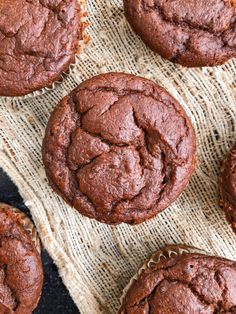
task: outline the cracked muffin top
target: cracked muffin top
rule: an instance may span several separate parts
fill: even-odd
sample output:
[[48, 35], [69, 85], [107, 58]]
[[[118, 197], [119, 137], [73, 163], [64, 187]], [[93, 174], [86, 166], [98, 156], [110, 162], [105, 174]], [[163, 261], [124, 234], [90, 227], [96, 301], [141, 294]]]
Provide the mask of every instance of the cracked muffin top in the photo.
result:
[[212, 257], [199, 254], [193, 254], [189, 253], [172, 257], [166, 260], [161, 259], [159, 263], [151, 263], [149, 267], [142, 270], [129, 288], [124, 298], [122, 306], [118, 314], [216, 314], [220, 313], [229, 314], [236, 314], [236, 262], [217, 257]]
[[62, 196], [67, 203], [74, 207], [82, 214], [108, 224], [117, 224], [123, 222], [131, 224], [137, 224], [153, 217], [172, 203], [184, 189], [187, 184], [195, 166], [195, 134], [192, 126], [184, 111], [177, 101], [164, 90], [153, 82], [139, 77], [122, 73], [108, 73], [93, 78], [82, 83], [68, 96], [63, 99], [53, 112], [48, 124], [43, 144], [43, 159], [49, 181], [54, 190]]
[[28, 232], [24, 229], [23, 224], [19, 215], [13, 212], [10, 206], [0, 205], [0, 313], [9, 314], [30, 314], [36, 307], [41, 294], [43, 279], [43, 274], [41, 260], [40, 256]]
[[222, 201], [222, 205], [227, 217], [228, 221], [231, 223], [234, 230], [236, 233], [236, 144], [229, 153], [225, 161], [224, 161], [221, 173], [220, 184], [221, 193]]
[[79, 39], [82, 39], [82, 29], [79, 0], [2, 0], [0, 3], [0, 96], [21, 96], [45, 87], [49, 87], [56, 81], [60, 80], [62, 72], [68, 72], [70, 64], [74, 62], [74, 58], [78, 48]]
[[126, 16], [130, 24], [133, 29], [151, 49], [158, 53], [163, 57], [171, 61], [190, 67], [213, 66], [222, 64], [231, 58], [236, 57], [236, 0], [144, 0], [124, 0], [124, 7]]

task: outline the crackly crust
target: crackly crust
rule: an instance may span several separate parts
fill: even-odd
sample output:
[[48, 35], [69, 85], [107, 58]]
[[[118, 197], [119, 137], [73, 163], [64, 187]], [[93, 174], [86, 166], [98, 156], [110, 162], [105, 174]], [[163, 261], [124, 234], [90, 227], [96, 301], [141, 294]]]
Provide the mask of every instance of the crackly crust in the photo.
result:
[[178, 314], [201, 313], [207, 314], [226, 313], [235, 313], [236, 307], [236, 294], [235, 290], [236, 270], [236, 263], [222, 258], [212, 256], [208, 256], [206, 252], [195, 248], [179, 245], [175, 246], [169, 246], [159, 251], [148, 261], [144, 265], [139, 271], [137, 275], [133, 278], [125, 291], [125, 295], [122, 299], [123, 303], [118, 314], [165, 314], [174, 313]]
[[236, 232], [236, 144], [229, 153], [227, 157], [224, 161], [222, 167], [220, 177], [220, 183], [221, 199], [222, 197], [221, 204], [222, 205], [224, 212], [225, 210], [227, 220], [231, 223], [232, 226], [234, 231]]
[[0, 203], [0, 210], [5, 210], [3, 209], [10, 210], [11, 210], [18, 215], [17, 216], [19, 222], [28, 233], [30, 236], [38, 252], [41, 253], [41, 249], [40, 240], [38, 233], [33, 223], [28, 216], [17, 208], [13, 207], [3, 203]]
[[60, 80], [62, 73], [68, 72], [70, 64], [74, 62], [75, 56], [79, 47], [79, 41], [83, 39], [85, 24], [83, 20], [84, 11], [80, 8], [84, 1], [72, 0], [58, 0], [54, 1], [44, 0], [19, 0], [9, 1], [5, 0], [0, 2], [0, 96], [22, 96], [45, 87], [51, 87], [54, 82]]
[[122, 304], [127, 293], [131, 287], [134, 282], [138, 280], [139, 276], [141, 275], [143, 271], [149, 268], [155, 267], [155, 265], [161, 262], [161, 261], [170, 259], [179, 255], [187, 254], [191, 253], [191, 254], [195, 253], [200, 254], [207, 254], [205, 251], [194, 247], [183, 245], [169, 245], [159, 250], [152, 255], [139, 269], [137, 273], [131, 278], [129, 283], [125, 288], [122, 295], [121, 300]]
[[[35, 242], [32, 241], [32, 236], [35, 237], [35, 233], [33, 232], [28, 220], [9, 206], [5, 204], [0, 204], [0, 286], [0, 309], [6, 311], [2, 313], [30, 314], [36, 307], [41, 294], [43, 279], [43, 273], [41, 259], [39, 254], [35, 246]], [[25, 226], [28, 230], [26, 231]]]
[[175, 1], [167, 0], [124, 0], [124, 7], [126, 16], [130, 24], [134, 30], [150, 48], [157, 52], [163, 57], [177, 63], [190, 67], [219, 65], [236, 56], [236, 2], [227, 0], [211, 0], [198, 2], [198, 0], [181, 0]]
[[114, 224], [123, 222], [136, 224], [153, 217], [173, 202], [185, 187], [195, 167], [195, 134], [190, 122], [181, 106], [163, 89], [151, 81], [131, 75], [120, 73], [107, 73], [93, 78], [83, 83], [68, 96], [64, 98], [54, 111], [48, 123], [43, 145], [43, 160], [50, 183], [56, 192], [63, 196], [66, 201], [85, 215], [103, 222]]

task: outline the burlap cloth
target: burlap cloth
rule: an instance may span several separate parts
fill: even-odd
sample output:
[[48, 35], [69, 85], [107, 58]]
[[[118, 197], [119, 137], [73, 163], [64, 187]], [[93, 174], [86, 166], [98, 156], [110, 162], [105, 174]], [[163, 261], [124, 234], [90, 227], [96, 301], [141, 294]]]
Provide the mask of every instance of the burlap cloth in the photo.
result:
[[[125, 20], [121, 0], [89, 0], [88, 5], [91, 26], [88, 31], [92, 40], [81, 60], [80, 64], [73, 70], [73, 74], [54, 90], [42, 96], [25, 100], [0, 99], [0, 135], [1, 147], [0, 164], [16, 183], [27, 205], [30, 209], [44, 245], [51, 255], [59, 268], [62, 277], [81, 313], [91, 314], [96, 313], [115, 313], [119, 306], [119, 298], [123, 288], [137, 269], [149, 255], [162, 246], [180, 242], [200, 247], [212, 253], [236, 260], [236, 237], [227, 223], [218, 203], [218, 177], [221, 160], [236, 139], [236, 62], [232, 61], [221, 67], [210, 69], [189, 69], [169, 63], [153, 53], [133, 34]], [[41, 158], [41, 146], [46, 124], [51, 111], [62, 97], [82, 81], [102, 72], [123, 71], [150, 78], [166, 88], [182, 104], [193, 123], [198, 137], [198, 163], [196, 171], [188, 187], [182, 195], [171, 207], [154, 219], [139, 226], [122, 225], [117, 227], [108, 226], [88, 219], [69, 207], [53, 193], [46, 179]]]

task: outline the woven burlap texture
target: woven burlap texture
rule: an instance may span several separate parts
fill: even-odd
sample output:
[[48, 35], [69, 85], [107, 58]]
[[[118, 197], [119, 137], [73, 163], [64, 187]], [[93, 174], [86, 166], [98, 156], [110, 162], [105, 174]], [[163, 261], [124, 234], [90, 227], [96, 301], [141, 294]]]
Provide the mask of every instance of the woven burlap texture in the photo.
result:
[[[149, 50], [131, 30], [125, 19], [121, 0], [89, 0], [88, 7], [90, 25], [88, 32], [92, 39], [78, 66], [74, 68], [72, 73], [60, 86], [44, 95], [24, 100], [16, 99], [0, 99], [0, 131], [1, 149], [0, 164], [17, 184], [24, 199], [32, 214], [43, 243], [53, 258], [65, 283], [82, 314], [105, 313], [115, 313], [119, 306], [119, 299], [123, 289], [146, 258], [159, 248], [167, 244], [184, 243], [205, 249], [211, 253], [236, 260], [236, 238], [226, 221], [223, 213], [219, 206], [218, 177], [221, 161], [236, 139], [236, 79], [235, 61], [231, 61], [222, 67], [199, 69], [187, 69], [164, 60]], [[47, 122], [51, 112], [61, 98], [82, 81], [100, 73], [110, 71], [123, 71], [149, 78], [166, 88], [184, 107], [196, 130], [198, 145], [198, 161], [196, 171], [184, 193], [172, 206], [154, 219], [139, 226], [122, 225], [118, 226], [108, 226], [81, 216], [78, 212], [66, 205], [51, 189], [46, 178], [41, 157], [41, 146]]]

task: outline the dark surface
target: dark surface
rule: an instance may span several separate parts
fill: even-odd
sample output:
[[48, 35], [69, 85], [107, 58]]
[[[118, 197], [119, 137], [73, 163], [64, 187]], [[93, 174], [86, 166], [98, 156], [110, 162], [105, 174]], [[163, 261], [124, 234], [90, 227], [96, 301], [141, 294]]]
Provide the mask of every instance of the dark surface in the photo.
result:
[[[34, 312], [34, 314], [79, 314], [79, 312], [62, 281], [58, 273], [57, 268], [50, 257], [45, 249], [42, 249], [42, 258], [44, 270], [44, 283], [42, 295], [39, 304], [37, 308]], [[18, 208], [29, 215], [29, 210], [24, 206], [23, 201], [21, 197], [18, 192], [17, 188], [11, 181], [4, 172], [0, 168], [0, 202], [6, 203]]]

